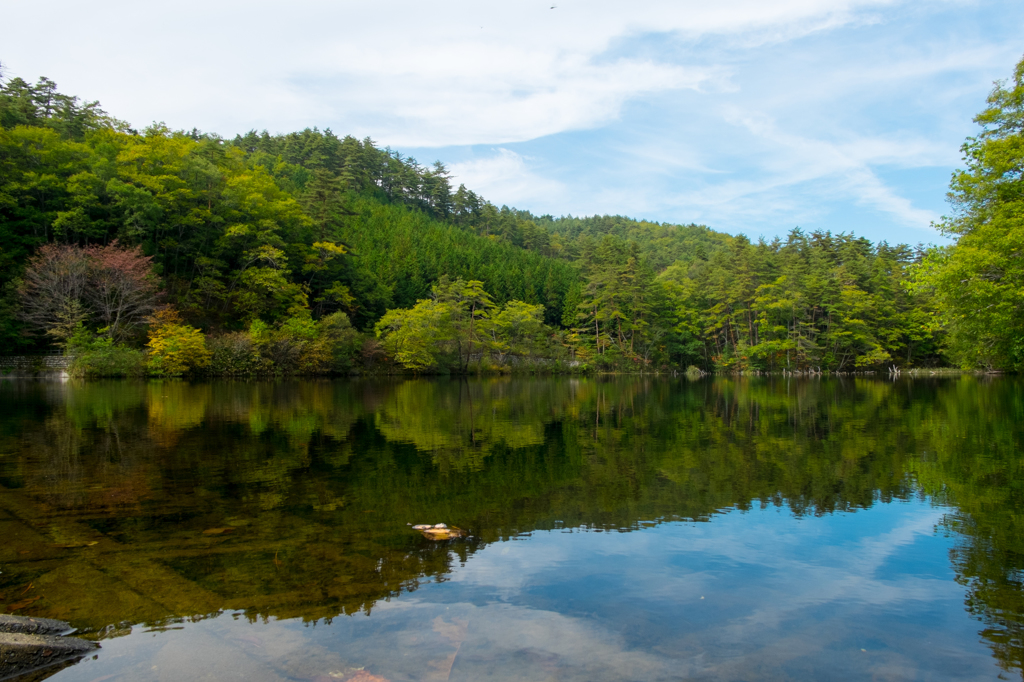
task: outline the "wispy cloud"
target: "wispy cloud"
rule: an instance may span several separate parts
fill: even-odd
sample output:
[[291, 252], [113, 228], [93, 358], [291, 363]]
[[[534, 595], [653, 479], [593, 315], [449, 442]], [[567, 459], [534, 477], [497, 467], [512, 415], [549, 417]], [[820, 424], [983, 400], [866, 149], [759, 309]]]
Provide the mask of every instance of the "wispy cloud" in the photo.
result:
[[768, 149], [759, 155], [760, 163], [754, 178], [737, 181], [727, 181], [712, 188], [685, 194], [676, 198], [677, 205], [710, 208], [726, 207], [753, 201], [761, 203], [767, 195], [779, 194], [788, 188], [808, 183], [825, 181], [832, 192], [841, 192], [849, 199], [889, 214], [908, 226], [923, 227], [939, 217], [934, 212], [916, 207], [881, 181], [872, 169], [875, 164], [930, 165], [942, 153], [924, 140], [861, 139], [845, 143], [837, 143], [784, 132], [769, 118], [734, 111], [726, 115], [726, 120], [742, 127]]
[[[892, 0], [785, 0], [769, 3], [753, 0], [718, 3], [659, 0], [625, 5], [611, 0], [479, 4], [466, 0], [441, 5], [401, 0], [373, 3], [309, 1], [292, 3], [287, 10], [244, 2], [203, 3], [185, 0], [170, 13], [157, 6], [107, 2], [105, 12], [67, 0], [49, 5], [48, 50], [17, 27], [31, 23], [35, 10], [27, 3], [9, 7], [1, 34], [9, 66], [19, 72], [41, 71], [103, 101], [136, 124], [163, 117], [182, 128], [198, 125], [230, 134], [252, 127], [286, 130], [308, 124], [331, 125], [377, 136], [391, 144], [413, 146], [512, 142], [594, 126], [617, 117], [624, 102], [642, 93], [699, 88], [722, 76], [716, 67], [681, 64], [661, 59], [610, 59], [603, 55], [615, 40], [652, 33], [676, 34], [692, 41], [706, 35], [745, 36], [756, 43], [784, 40], [858, 21], [861, 12], [897, 4]], [[91, 58], [79, 61], [70, 57], [87, 47]]]
[[[945, 180], [992, 79], [1007, 75], [1020, 50], [1016, 27], [1024, 20], [1024, 7], [1009, 0], [911, 2], [907, 0], [725, 0], [652, 0], [636, 3], [602, 0], [426, 3], [400, 0], [367, 3], [300, 0], [285, 8], [265, 2], [182, 0], [171, 13], [158, 5], [105, 1], [98, 6], [59, 0], [48, 5], [45, 40], [22, 28], [40, 18], [35, 4], [13, 3], [0, 26], [1, 57], [11, 76], [55, 78], [63, 91], [100, 99], [109, 111], [140, 126], [154, 120], [233, 135], [253, 128], [281, 132], [317, 125], [451, 163], [466, 184], [494, 201], [554, 214], [616, 213], [676, 222], [700, 221], [731, 232], [772, 233], [809, 221], [819, 227], [872, 226], [875, 235], [905, 234], [914, 241], [931, 234], [928, 224], [942, 212]], [[926, 187], [899, 181], [890, 170], [944, 169]]]
[[493, 155], [452, 164], [449, 168], [455, 183], [463, 184], [486, 197], [502, 196], [502, 203], [518, 206], [544, 204], [556, 204], [566, 199], [565, 185], [561, 182], [543, 177], [529, 169], [526, 157], [504, 148], [496, 148]]

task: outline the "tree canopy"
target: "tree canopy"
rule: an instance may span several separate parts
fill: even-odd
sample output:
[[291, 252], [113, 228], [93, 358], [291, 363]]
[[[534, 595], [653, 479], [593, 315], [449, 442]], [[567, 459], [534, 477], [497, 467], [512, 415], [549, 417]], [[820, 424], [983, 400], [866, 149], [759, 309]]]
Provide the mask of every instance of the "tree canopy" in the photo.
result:
[[[8, 349], [39, 348], [70, 337], [79, 322], [94, 333], [105, 328], [120, 343], [134, 343], [92, 285], [34, 312], [28, 292], [39, 286], [39, 257], [50, 249], [119, 249], [146, 260], [161, 305], [173, 305], [185, 323], [212, 337], [235, 338], [215, 348], [259, 347], [253, 325], [265, 325], [273, 337], [342, 313], [355, 330], [375, 334], [396, 353], [407, 338], [412, 369], [466, 371], [469, 356], [527, 356], [616, 370], [698, 367], [706, 371], [857, 370], [944, 364], [1018, 369], [1023, 362], [1020, 263], [1024, 101], [1024, 61], [1009, 82], [997, 84], [977, 121], [983, 130], [964, 144], [966, 168], [955, 173], [949, 195], [955, 212], [939, 226], [958, 241], [945, 249], [872, 242], [852, 234], [794, 229], [784, 238], [754, 240], [701, 226], [658, 223], [619, 216], [555, 217], [493, 204], [454, 180], [442, 162], [427, 165], [371, 141], [313, 128], [277, 136], [255, 130], [228, 140], [211, 133], [171, 130], [159, 123], [138, 132], [107, 114], [96, 103], [61, 94], [45, 77], [33, 85], [16, 78], [0, 85], [0, 342]], [[488, 303], [470, 314], [467, 337], [456, 305], [437, 291], [455, 281], [478, 286]], [[452, 363], [449, 340], [473, 350]], [[428, 358], [411, 349], [431, 346]], [[346, 334], [345, 349], [358, 347]], [[371, 343], [362, 351], [378, 358]], [[69, 319], [63, 332], [54, 320]]]
[[997, 83], [987, 99], [987, 107], [973, 119], [982, 127], [981, 133], [967, 139], [961, 149], [966, 167], [953, 173], [948, 197], [954, 211], [938, 225], [944, 233], [956, 239], [955, 245], [934, 250], [924, 264], [920, 278], [921, 287], [934, 292], [939, 315], [949, 332], [949, 347], [952, 358], [965, 367], [978, 366], [1014, 370], [1024, 367], [1024, 224], [1024, 65], [1023, 58], [1015, 67], [1012, 80]]

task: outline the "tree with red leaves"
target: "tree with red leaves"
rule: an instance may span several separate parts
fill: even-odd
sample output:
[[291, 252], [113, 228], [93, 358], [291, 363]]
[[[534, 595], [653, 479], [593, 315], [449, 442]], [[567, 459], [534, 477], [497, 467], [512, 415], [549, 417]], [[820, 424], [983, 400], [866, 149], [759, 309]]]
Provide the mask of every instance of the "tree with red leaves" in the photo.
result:
[[24, 321], [60, 342], [65, 342], [89, 315], [83, 301], [89, 275], [89, 263], [83, 248], [69, 245], [47, 244], [42, 246], [28, 264], [19, 291], [21, 302], [20, 316]]
[[73, 245], [48, 244], [41, 247], [28, 264], [19, 290], [21, 301], [21, 317], [31, 325], [61, 343], [66, 343], [79, 327], [91, 318], [95, 318], [104, 333], [116, 341], [125, 340], [154, 310], [158, 301], [159, 283], [152, 269], [151, 258], [143, 255], [140, 247], [122, 248], [115, 241], [108, 245], [84, 247]]
[[85, 249], [89, 264], [88, 285], [85, 290], [85, 298], [91, 309], [107, 329], [106, 333], [116, 341], [120, 341], [127, 336], [155, 310], [158, 292], [158, 281], [152, 269], [151, 257], [143, 255], [141, 247], [125, 248], [119, 247], [116, 240], [105, 246], [92, 246]]

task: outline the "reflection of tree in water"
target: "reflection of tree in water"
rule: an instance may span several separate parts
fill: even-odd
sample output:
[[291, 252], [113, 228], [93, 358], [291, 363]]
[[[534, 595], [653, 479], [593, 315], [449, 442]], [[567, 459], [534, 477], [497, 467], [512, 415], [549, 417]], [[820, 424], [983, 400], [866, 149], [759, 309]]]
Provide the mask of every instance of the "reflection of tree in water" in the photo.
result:
[[959, 582], [967, 587], [966, 608], [985, 625], [982, 634], [1005, 669], [1021, 670], [1024, 663], [1024, 517], [1024, 465], [1020, 424], [1024, 423], [1024, 403], [1021, 399], [1020, 382], [1004, 379], [988, 383], [966, 380], [942, 384], [935, 404], [941, 417], [934, 422], [933, 439], [923, 461], [911, 464], [923, 489], [957, 508], [946, 515], [940, 527], [954, 535], [956, 544], [949, 554]]
[[[1005, 527], [991, 527], [992, 518], [979, 523], [972, 516], [958, 512], [947, 515], [942, 526], [960, 536], [950, 555], [959, 582], [967, 587], [966, 605], [969, 612], [986, 625], [981, 633], [994, 652], [1002, 667], [1007, 670], [1021, 670], [1024, 663], [1024, 574], [1024, 554], [1019, 535], [1008, 539]], [[1010, 540], [1006, 545], [995, 539]]]
[[211, 390], [208, 384], [193, 385], [177, 380], [148, 381], [146, 400], [150, 437], [155, 442], [165, 447], [173, 447], [178, 437], [187, 430], [200, 425], [206, 417], [211, 397]]
[[411, 381], [401, 384], [382, 401], [376, 413], [375, 426], [388, 441], [395, 443], [409, 443], [430, 454], [441, 471], [480, 471], [485, 467], [484, 459], [497, 444], [511, 449], [543, 444], [545, 425], [563, 414], [572, 395], [551, 389], [559, 383], [552, 380], [472, 382], [463, 379], [448, 381]]
[[42, 420], [41, 426], [23, 433], [29, 444], [24, 449], [27, 456], [22, 473], [26, 478], [25, 485], [41, 492], [40, 501], [55, 509], [72, 509], [85, 506], [93, 509], [134, 507], [149, 494], [147, 446], [144, 426], [138, 418], [144, 414], [145, 395], [142, 384], [125, 382], [96, 382], [69, 387], [58, 384], [43, 385], [51, 397], [60, 396], [63, 410], [54, 410]]
[[[703, 382], [537, 378], [532, 380], [152, 383], [113, 382], [31, 388], [6, 384], [0, 394], [6, 416], [0, 426], [1, 484], [29, 500], [43, 518], [53, 510], [102, 540], [94, 549], [57, 556], [40, 544], [22, 565], [1, 552], [5, 580], [60, 585], [55, 576], [71, 575], [91, 588], [63, 598], [74, 603], [38, 602], [38, 615], [75, 616], [96, 627], [127, 617], [137, 622], [237, 607], [261, 616], [320, 618], [370, 609], [376, 601], [409, 590], [426, 578], [441, 579], [482, 544], [556, 525], [630, 529], [652, 520], [709, 518], [722, 509], [785, 504], [796, 514], [823, 514], [921, 494], [958, 507], [943, 524], [959, 538], [951, 561], [968, 590], [968, 608], [985, 623], [984, 635], [1006, 669], [1020, 669], [1024, 531], [1014, 513], [1023, 507], [1017, 425], [1024, 422], [1015, 380], [982, 383], [972, 378], [936, 382], [719, 380]], [[408, 530], [407, 523], [444, 522], [472, 529], [474, 541], [435, 545]], [[159, 590], [149, 601], [116, 602], [98, 575], [125, 581], [136, 591]], [[49, 538], [79, 537], [55, 523]], [[118, 619], [104, 599], [123, 611]]]

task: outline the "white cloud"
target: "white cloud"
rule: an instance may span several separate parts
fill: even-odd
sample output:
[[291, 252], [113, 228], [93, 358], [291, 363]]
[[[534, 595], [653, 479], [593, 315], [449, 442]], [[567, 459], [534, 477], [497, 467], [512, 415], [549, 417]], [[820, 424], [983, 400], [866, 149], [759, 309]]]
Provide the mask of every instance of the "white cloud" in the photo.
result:
[[787, 0], [769, 3], [753, 0], [714, 3], [664, 0], [625, 4], [614, 0], [504, 3], [455, 2], [442, 4], [400, 1], [368, 3], [311, 1], [288, 4], [239, 2], [203, 3], [177, 2], [172, 13], [153, 4], [52, 2], [48, 7], [47, 44], [40, 45], [38, 35], [19, 29], [38, 18], [38, 7], [22, 2], [7, 8], [0, 33], [5, 59], [17, 75], [47, 74], [68, 90], [101, 98], [111, 110], [137, 124], [164, 118], [173, 126], [198, 126], [228, 134], [255, 127], [283, 130], [316, 124], [374, 136], [389, 144], [415, 146], [510, 142], [595, 126], [618, 116], [624, 101], [643, 93], [710, 86], [725, 77], [720, 69], [676, 64], [669, 61], [602, 57], [616, 40], [649, 33], [675, 34], [691, 39], [705, 35], [746, 36], [757, 41], [785, 39], [857, 20], [859, 11], [892, 5], [892, 0]]
[[529, 169], [526, 158], [505, 148], [497, 148], [493, 156], [470, 160], [453, 164], [449, 167], [455, 184], [464, 184], [478, 193], [501, 204], [524, 206], [543, 204], [557, 204], [565, 200], [565, 187], [563, 183], [542, 177]]
[[[733, 111], [727, 118], [753, 135], [763, 149], [758, 155], [759, 171], [750, 179], [722, 182], [711, 188], [676, 196], [676, 205], [700, 207], [718, 211], [728, 206], [733, 211], [742, 211], [745, 205], [755, 202], [749, 208], [764, 214], [764, 201], [774, 195], [788, 196], [784, 189], [813, 182], [826, 182], [832, 193], [841, 192], [849, 198], [891, 215], [904, 224], [913, 227], [925, 227], [939, 216], [933, 212], [915, 207], [880, 180], [871, 167], [878, 165], [895, 164], [908, 166], [935, 165], [936, 157], [943, 158], [944, 152], [925, 140], [858, 139], [842, 144], [781, 131], [772, 120], [751, 113]], [[794, 208], [786, 199], [777, 208], [790, 212]]]
[[[21, 29], [40, 20], [38, 5], [9, 2], [0, 29], [0, 57], [11, 76], [54, 78], [63, 91], [101, 100], [106, 110], [139, 126], [154, 120], [231, 135], [254, 128], [283, 132], [316, 125], [406, 150], [481, 145], [485, 156], [451, 165], [461, 181], [490, 200], [553, 215], [610, 213], [677, 222], [699, 221], [730, 232], [771, 233], [809, 222], [830, 228], [829, 220], [857, 214], [880, 233], [908, 228], [902, 239], [935, 238], [928, 224], [941, 213], [944, 182], [927, 193], [901, 185], [887, 170], [953, 167], [972, 112], [963, 110], [963, 101], [981, 101], [994, 76], [1005, 76], [1019, 53], [1019, 40], [992, 39], [980, 17], [1001, 12], [1010, 26], [1021, 18], [1006, 0], [913, 2], [906, 0], [654, 0], [626, 4], [616, 0], [520, 0], [509, 2], [458, 0], [442, 4], [397, 0], [374, 2], [308, 0], [289, 3], [182, 0], [170, 10], [158, 4], [49, 2], [44, 34]], [[964, 17], [977, 19], [974, 27], [956, 23]]]

